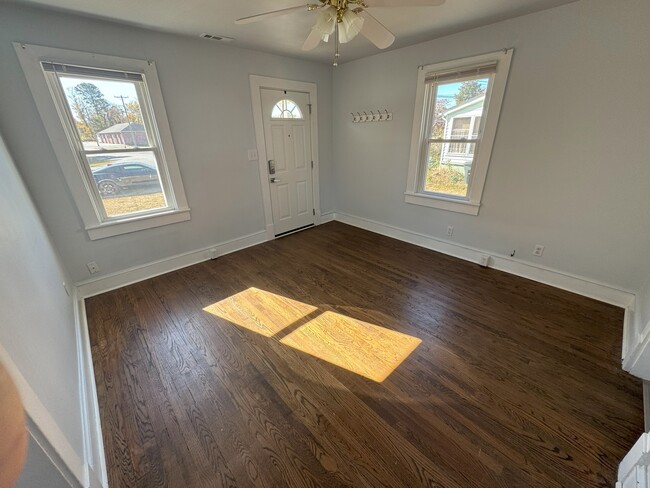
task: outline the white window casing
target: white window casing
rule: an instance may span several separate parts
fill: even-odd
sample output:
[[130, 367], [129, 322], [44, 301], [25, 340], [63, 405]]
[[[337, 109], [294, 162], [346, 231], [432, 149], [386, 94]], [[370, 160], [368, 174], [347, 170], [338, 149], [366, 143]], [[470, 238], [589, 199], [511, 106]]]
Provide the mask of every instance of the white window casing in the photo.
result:
[[[473, 215], [478, 215], [496, 133], [502, 102], [504, 97], [513, 49], [507, 49], [501, 51], [419, 67], [407, 184], [405, 199], [406, 203], [426, 206]], [[434, 85], [432, 81], [453, 81], [484, 73], [490, 80], [486, 94], [481, 133], [475, 147], [476, 152], [472, 166], [467, 196], [463, 197], [448, 194], [425, 191], [426, 165], [427, 153], [429, 149], [430, 133], [435, 101]]]
[[[190, 210], [187, 203], [175, 150], [154, 62], [32, 45], [13, 43], [45, 128], [89, 237], [94, 240], [188, 220], [190, 219]], [[152, 152], [157, 160], [160, 182], [167, 201], [165, 208], [113, 217], [108, 216], [102, 206], [87, 163], [83, 160], [81, 144], [69, 112], [65, 108], [67, 103], [61, 86], [56, 79], [56, 71], [62, 66], [79, 67], [79, 74], [84, 76], [83, 69], [90, 76], [97, 75], [100, 79], [122, 76], [128, 81], [130, 76], [141, 82], [137, 88], [141, 105], [142, 114], [151, 144], [141, 150]]]

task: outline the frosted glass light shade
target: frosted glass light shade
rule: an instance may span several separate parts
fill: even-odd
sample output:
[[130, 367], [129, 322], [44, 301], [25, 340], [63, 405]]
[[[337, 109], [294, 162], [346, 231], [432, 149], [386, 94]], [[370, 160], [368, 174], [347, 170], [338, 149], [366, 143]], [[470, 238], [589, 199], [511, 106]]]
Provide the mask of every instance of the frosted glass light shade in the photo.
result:
[[336, 8], [329, 6], [324, 8], [323, 8], [317, 17], [316, 24], [311, 28], [315, 30], [320, 33], [324, 41], [327, 42], [329, 36], [334, 33], [335, 27], [336, 26], [337, 12]]
[[[339, 41], [342, 43], [347, 43], [359, 34], [364, 22], [363, 18], [351, 10], [346, 10], [342, 17], [342, 21], [339, 25]], [[312, 29], [318, 32], [324, 42], [328, 42], [330, 36], [334, 33], [337, 21], [337, 9], [331, 5], [322, 9], [318, 15], [316, 23]]]
[[350, 10], [347, 10], [343, 15], [341, 24], [339, 26], [339, 41], [342, 43], [346, 43], [350, 41], [359, 34], [363, 26], [364, 20], [362, 17]]

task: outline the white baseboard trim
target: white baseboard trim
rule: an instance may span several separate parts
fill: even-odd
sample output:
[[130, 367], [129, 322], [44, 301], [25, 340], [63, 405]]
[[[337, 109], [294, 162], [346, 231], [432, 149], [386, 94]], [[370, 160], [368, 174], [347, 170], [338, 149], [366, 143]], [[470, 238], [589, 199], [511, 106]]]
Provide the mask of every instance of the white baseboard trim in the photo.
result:
[[339, 212], [334, 215], [335, 220], [357, 227], [413, 244], [459, 258], [471, 262], [478, 263], [481, 255], [487, 254], [491, 256], [490, 267], [591, 298], [624, 308], [634, 307], [635, 293], [578, 276], [504, 256], [439, 239], [426, 235], [367, 219]]
[[[26, 412], [30, 420], [67, 468], [81, 486], [87, 487], [87, 471], [86, 466], [69, 442], [47, 409], [38, 397], [18, 368], [7, 351], [0, 344], [0, 359], [17, 386]], [[29, 431], [32, 436], [37, 437], [38, 433]], [[61, 466], [56, 467], [61, 470]]]
[[321, 214], [320, 220], [320, 224], [323, 224], [335, 220], [335, 213], [333, 212], [329, 212], [327, 213]]
[[79, 377], [83, 432], [84, 438], [84, 453], [86, 461], [86, 486], [90, 488], [107, 488], [108, 480], [98, 402], [88, 329], [86, 312], [84, 300], [79, 298], [79, 290], [75, 288], [73, 296], [75, 309], [75, 324], [77, 344]]
[[624, 318], [623, 333], [621, 353], [623, 369], [626, 369], [630, 362], [630, 356], [635, 352], [635, 348], [637, 345], [637, 337], [634, 337], [635, 333], [634, 326], [634, 319], [635, 313], [633, 307], [626, 307]]
[[77, 283], [76, 285], [80, 299], [86, 298], [110, 291], [122, 287], [211, 259], [215, 257], [212, 252], [216, 249], [216, 257], [221, 256], [259, 244], [268, 240], [268, 235], [266, 231], [261, 231], [249, 235], [227, 241], [204, 248], [180, 254], [143, 265], [134, 267], [107, 275]]

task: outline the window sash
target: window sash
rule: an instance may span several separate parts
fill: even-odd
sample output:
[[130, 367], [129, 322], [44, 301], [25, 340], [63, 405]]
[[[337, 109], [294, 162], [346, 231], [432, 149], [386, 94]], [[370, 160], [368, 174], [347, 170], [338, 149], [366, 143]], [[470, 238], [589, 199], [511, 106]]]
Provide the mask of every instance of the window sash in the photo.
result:
[[[153, 111], [144, 76], [140, 74], [140, 80], [121, 78], [116, 78], [122, 81], [130, 81], [134, 83], [146, 133], [150, 146], [131, 149], [110, 149], [86, 150], [83, 145], [70, 107], [58, 74], [71, 75], [70, 71], [62, 72], [52, 69], [46, 69], [47, 63], [42, 61], [41, 65], [47, 81], [53, 94], [56, 106], [70, 145], [76, 157], [76, 162], [86, 190], [89, 194], [93, 209], [100, 224], [120, 222], [134, 218], [164, 213], [178, 209], [168, 170], [161, 147], [160, 137], [152, 115]], [[100, 193], [95, 182], [87, 156], [107, 153], [144, 152], [154, 152], [156, 160], [160, 183], [167, 202], [166, 207], [130, 213], [112, 217], [108, 216]], [[75, 77], [82, 78], [105, 79], [116, 80], [116, 79], [90, 75], [89, 71], [94, 70], [96, 75], [100, 72], [122, 73], [129, 74], [125, 72], [90, 68], [84, 68], [87, 72], [83, 74], [74, 73]], [[70, 65], [58, 65], [69, 67]]]
[[[483, 127], [479, 127], [476, 137], [460, 138], [456, 139], [423, 137], [421, 141], [420, 159], [418, 163], [417, 174], [417, 193], [439, 196], [448, 199], [463, 201], [469, 201], [472, 193], [472, 186], [476, 169], [476, 163], [483, 134]], [[433, 192], [426, 189], [428, 150], [432, 143], [454, 144], [452, 143], [476, 144], [472, 157], [472, 170], [469, 177], [466, 195], [462, 196], [439, 192]], [[437, 86], [444, 83], [468, 81], [479, 78], [489, 78], [481, 119], [481, 124], [486, 120], [489, 110], [490, 99], [496, 72], [497, 62], [473, 67], [426, 74], [425, 80], [425, 105], [424, 109], [426, 123], [423, 128], [423, 134], [431, 134], [437, 99]]]

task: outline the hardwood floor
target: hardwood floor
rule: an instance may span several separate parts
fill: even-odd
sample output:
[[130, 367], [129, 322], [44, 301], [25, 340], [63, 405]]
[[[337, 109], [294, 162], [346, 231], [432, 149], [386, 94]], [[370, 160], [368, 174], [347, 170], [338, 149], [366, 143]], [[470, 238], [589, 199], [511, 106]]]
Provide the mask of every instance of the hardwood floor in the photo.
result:
[[86, 300], [110, 487], [466, 487], [613, 487], [618, 463], [643, 431], [641, 383], [619, 368], [623, 310], [586, 298], [341, 224], [331, 223]]

